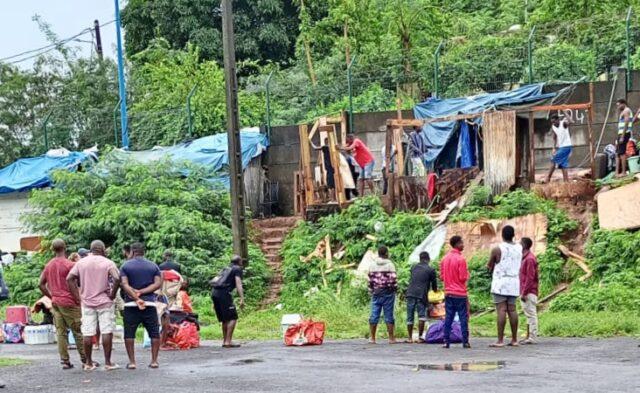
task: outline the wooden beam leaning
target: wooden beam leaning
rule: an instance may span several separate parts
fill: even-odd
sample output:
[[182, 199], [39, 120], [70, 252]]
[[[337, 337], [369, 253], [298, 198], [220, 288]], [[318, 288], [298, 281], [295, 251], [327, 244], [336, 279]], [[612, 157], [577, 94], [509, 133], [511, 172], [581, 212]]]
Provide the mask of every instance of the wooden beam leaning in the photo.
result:
[[300, 151], [300, 161], [304, 181], [306, 205], [310, 206], [314, 204], [314, 194], [313, 177], [311, 165], [310, 143], [309, 142], [308, 126], [302, 123], [299, 127]]
[[337, 144], [337, 139], [334, 125], [320, 127], [321, 130], [326, 132], [329, 140], [329, 148], [330, 158], [334, 171], [334, 178], [336, 198], [337, 202], [342, 206], [347, 202], [345, 193], [344, 184], [340, 171], [340, 153]]
[[535, 184], [535, 124], [534, 113], [530, 111], [528, 121], [529, 145], [528, 180], [530, 184]]
[[588, 110], [588, 134], [590, 154], [591, 174], [591, 179], [595, 180], [596, 173], [595, 154], [594, 139], [592, 127], [593, 123], [593, 117], [595, 98], [594, 87], [593, 82], [589, 82], [589, 90], [590, 102], [591, 106]]
[[346, 111], [342, 111], [341, 114], [341, 120], [340, 124], [341, 132], [341, 137], [340, 144], [342, 145], [346, 145], [347, 127], [347, 122]]

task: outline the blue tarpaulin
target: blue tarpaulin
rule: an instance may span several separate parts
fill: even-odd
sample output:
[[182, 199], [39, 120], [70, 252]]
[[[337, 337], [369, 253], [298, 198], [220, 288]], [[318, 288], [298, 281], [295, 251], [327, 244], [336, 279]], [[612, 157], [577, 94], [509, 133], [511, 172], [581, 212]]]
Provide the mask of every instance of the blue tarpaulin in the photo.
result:
[[[144, 151], [131, 151], [119, 150], [115, 153], [121, 157], [144, 163], [168, 158], [174, 161], [187, 161], [201, 165], [215, 172], [224, 172], [228, 164], [228, 141], [226, 132], [197, 139], [190, 142], [183, 143], [168, 147], [160, 147]], [[243, 169], [247, 167], [252, 159], [262, 154], [269, 145], [267, 135], [261, 133], [256, 129], [242, 129], [240, 133], [242, 152], [242, 165]], [[228, 185], [228, 175], [223, 175], [215, 179]]]
[[0, 194], [15, 192], [26, 191], [35, 188], [46, 187], [51, 185], [51, 179], [50, 175], [53, 170], [61, 169], [76, 170], [77, 166], [89, 158], [88, 154], [81, 152], [69, 152], [68, 155], [55, 156], [51, 155], [20, 159], [0, 170]]
[[[543, 101], [555, 97], [557, 93], [543, 93], [543, 83], [524, 86], [514, 90], [495, 93], [490, 93], [474, 96], [449, 99], [442, 99], [432, 98], [414, 107], [414, 118], [419, 119], [439, 118], [461, 114], [471, 114], [504, 107], [511, 107], [536, 105]], [[422, 135], [429, 148], [424, 158], [427, 164], [432, 164], [441, 154], [456, 131], [457, 121], [445, 121], [436, 123], [431, 123], [424, 125]], [[453, 148], [458, 149], [458, 143], [454, 143]], [[465, 162], [469, 162], [469, 158], [465, 157]], [[480, 121], [476, 119], [477, 124]]]

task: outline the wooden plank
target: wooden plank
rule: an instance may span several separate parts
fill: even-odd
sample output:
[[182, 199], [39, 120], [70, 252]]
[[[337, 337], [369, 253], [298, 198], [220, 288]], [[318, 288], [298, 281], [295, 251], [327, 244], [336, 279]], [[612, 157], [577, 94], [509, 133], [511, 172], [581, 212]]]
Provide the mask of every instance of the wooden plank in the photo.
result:
[[312, 127], [312, 128], [308, 135], [308, 140], [311, 141], [318, 129], [319, 125], [319, 121], [317, 119], [316, 121]]
[[402, 128], [393, 128], [393, 143], [395, 147], [396, 155], [396, 159], [395, 172], [398, 176], [402, 177], [404, 174], [404, 154], [402, 146], [402, 142], [403, 130]]
[[347, 129], [347, 121], [346, 112], [342, 110], [341, 115], [341, 120], [340, 124], [341, 132], [341, 139], [339, 143], [343, 146], [346, 145]]
[[346, 197], [345, 193], [344, 184], [339, 168], [340, 168], [340, 152], [338, 151], [337, 140], [335, 130], [335, 126], [327, 126], [331, 129], [326, 130], [327, 135], [329, 140], [329, 150], [331, 163], [334, 169], [334, 178], [336, 198], [337, 201], [341, 206], [346, 203]]
[[305, 191], [306, 206], [314, 205], [314, 197], [313, 174], [311, 164], [310, 146], [309, 142], [308, 127], [305, 123], [299, 126], [300, 152], [300, 163], [303, 176]]
[[535, 124], [534, 113], [530, 111], [528, 122], [529, 140], [528, 173], [528, 179], [531, 184], [535, 183]]
[[592, 109], [595, 101], [594, 87], [593, 82], [589, 82], [589, 89], [590, 103], [592, 107], [588, 111], [588, 129], [589, 149], [590, 153], [591, 175], [591, 179], [595, 180], [596, 176], [595, 152], [593, 132], [592, 128], [593, 120], [593, 114], [594, 110]]
[[387, 122], [387, 126], [396, 127], [411, 127], [416, 126], [420, 127], [424, 125], [425, 121], [424, 120], [414, 119], [388, 119]]
[[601, 228], [611, 230], [640, 228], [640, 192], [640, 180], [636, 182], [598, 194], [597, 199], [599, 222]]
[[477, 112], [479, 113], [467, 114], [461, 114], [442, 117], [426, 119], [424, 122], [425, 124], [441, 122], [445, 122], [463, 120], [472, 119], [484, 116], [485, 112]]
[[518, 112], [528, 112], [549, 111], [557, 111], [570, 110], [568, 109], [575, 110], [587, 110], [591, 108], [592, 103], [580, 103], [578, 104], [564, 104], [550, 105], [534, 106], [523, 110]]
[[487, 113], [484, 117], [484, 141], [483, 152], [485, 159], [484, 164], [485, 184], [491, 188], [493, 195], [501, 194], [507, 191], [516, 181], [515, 163], [516, 139], [516, 111], [498, 111]]

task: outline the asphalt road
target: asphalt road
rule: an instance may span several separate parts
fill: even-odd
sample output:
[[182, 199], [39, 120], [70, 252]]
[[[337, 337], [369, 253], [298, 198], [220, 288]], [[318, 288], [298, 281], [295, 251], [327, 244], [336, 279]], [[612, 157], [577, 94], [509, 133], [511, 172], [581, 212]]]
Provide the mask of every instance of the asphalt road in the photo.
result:
[[[222, 349], [217, 342], [206, 342], [200, 349], [181, 352], [161, 352], [161, 369], [151, 370], [142, 366], [147, 364], [149, 352], [139, 347], [138, 370], [98, 371], [87, 373], [78, 369], [63, 371], [58, 367], [56, 346], [0, 345], [0, 357], [15, 357], [30, 360], [30, 365], [0, 368], [0, 377], [6, 381], [6, 392], [213, 392], [416, 392], [421, 391], [446, 392], [640, 392], [640, 350], [637, 339], [620, 338], [603, 340], [581, 339], [544, 339], [539, 345], [516, 348], [488, 349], [489, 340], [475, 339], [472, 350], [464, 350], [458, 346], [447, 351], [434, 345], [406, 344], [390, 345], [386, 344], [370, 345], [363, 340], [331, 341], [317, 347], [287, 348], [279, 342], [249, 342], [237, 349]], [[480, 362], [503, 362], [504, 367], [486, 371], [453, 371], [427, 370], [431, 365], [437, 367], [456, 362], [470, 362], [473, 369]], [[127, 362], [123, 344], [117, 344], [114, 358], [121, 366]]]

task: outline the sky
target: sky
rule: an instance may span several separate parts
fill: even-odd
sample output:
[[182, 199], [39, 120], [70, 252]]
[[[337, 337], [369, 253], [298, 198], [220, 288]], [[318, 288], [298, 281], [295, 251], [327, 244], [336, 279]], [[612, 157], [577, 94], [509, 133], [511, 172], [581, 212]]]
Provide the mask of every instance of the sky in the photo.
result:
[[[74, 35], [89, 27], [93, 27], [94, 20], [98, 19], [101, 24], [114, 20], [115, 11], [114, 0], [0, 0], [0, 59], [26, 51], [39, 48], [50, 44], [35, 22], [31, 18], [37, 14], [41, 16], [43, 20], [49, 23], [53, 31], [60, 40]], [[116, 37], [115, 24], [113, 23], [101, 28], [102, 43], [105, 56], [115, 57]], [[82, 48], [83, 52], [87, 55], [91, 53], [91, 45], [87, 43], [76, 43], [72, 44]], [[15, 65], [28, 69], [32, 64], [32, 59]], [[91, 33], [78, 38], [83, 40], [92, 41]], [[120, 8], [124, 7], [125, 2], [121, 0]]]

